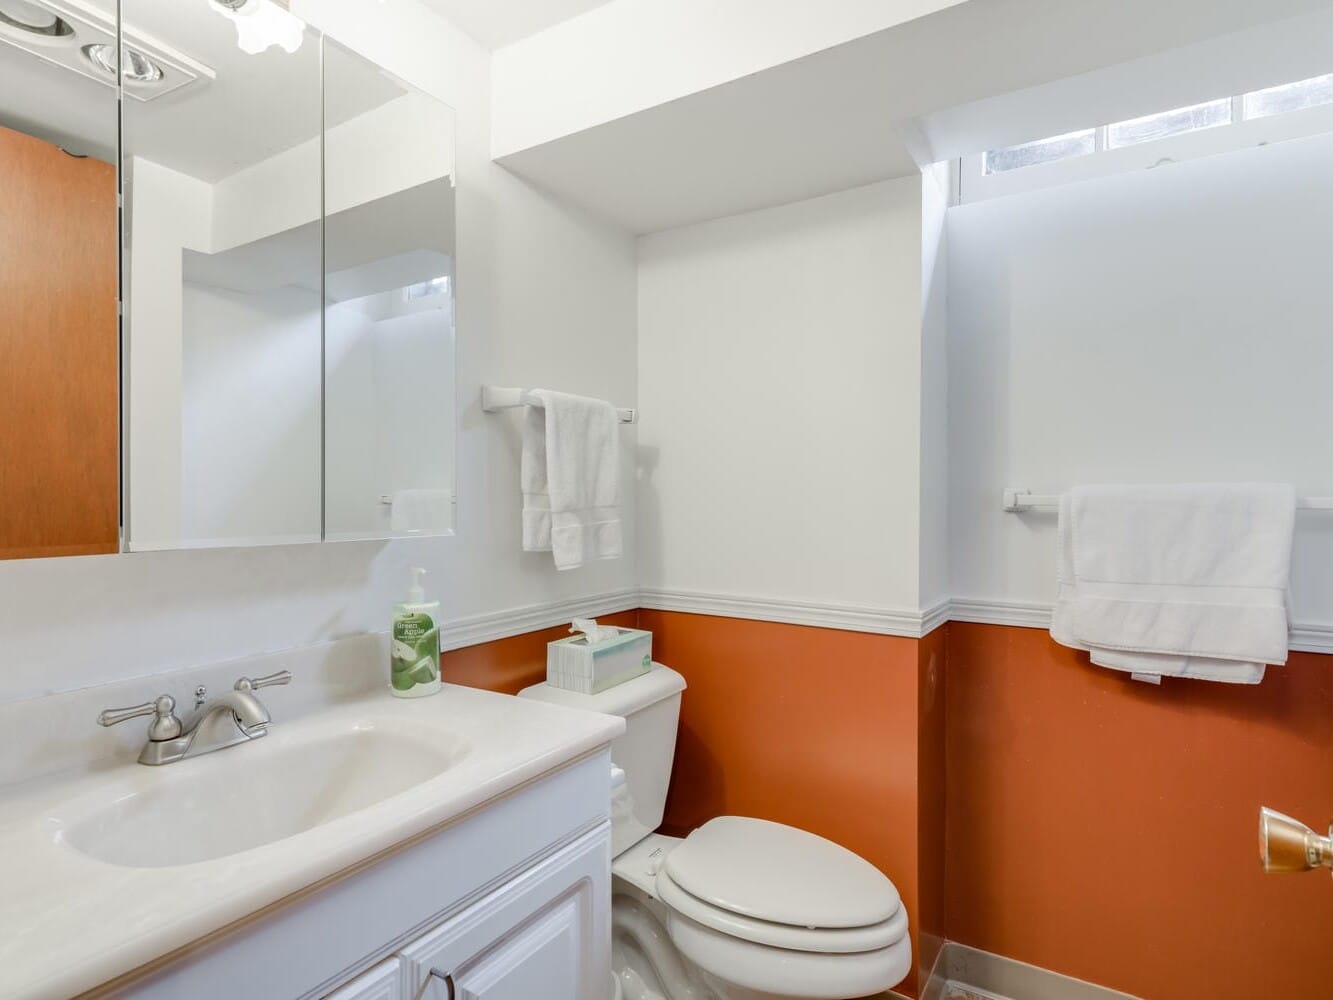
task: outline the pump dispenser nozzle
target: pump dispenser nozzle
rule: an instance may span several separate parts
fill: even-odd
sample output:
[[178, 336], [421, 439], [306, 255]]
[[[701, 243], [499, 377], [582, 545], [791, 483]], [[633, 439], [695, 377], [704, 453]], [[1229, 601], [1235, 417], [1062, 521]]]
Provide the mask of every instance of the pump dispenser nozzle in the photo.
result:
[[426, 569], [419, 567], [414, 567], [410, 570], [413, 576], [413, 581], [408, 592], [408, 603], [421, 604], [426, 601], [424, 588], [421, 583], [421, 577], [427, 573]]

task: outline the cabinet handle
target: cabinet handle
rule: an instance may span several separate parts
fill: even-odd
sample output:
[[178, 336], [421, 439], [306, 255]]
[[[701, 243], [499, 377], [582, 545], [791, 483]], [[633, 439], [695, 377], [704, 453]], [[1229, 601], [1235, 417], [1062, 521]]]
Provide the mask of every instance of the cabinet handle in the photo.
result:
[[437, 978], [443, 981], [447, 989], [446, 1000], [456, 1000], [456, 993], [454, 981], [451, 974], [442, 971], [436, 967], [431, 967], [421, 985], [415, 994], [412, 1000], [421, 1000], [432, 979]]

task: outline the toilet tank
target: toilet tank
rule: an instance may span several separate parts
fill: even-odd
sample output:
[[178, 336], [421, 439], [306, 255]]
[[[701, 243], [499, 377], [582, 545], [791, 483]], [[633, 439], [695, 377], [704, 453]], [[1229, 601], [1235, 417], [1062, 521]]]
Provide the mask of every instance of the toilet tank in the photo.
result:
[[686, 685], [683, 676], [671, 669], [655, 662], [650, 672], [597, 694], [585, 695], [556, 688], [544, 683], [525, 688], [518, 696], [625, 718], [626, 732], [610, 744], [613, 764], [625, 772], [625, 786], [613, 789], [612, 814], [612, 853], [617, 856], [657, 829], [661, 823], [674, 756], [681, 697]]

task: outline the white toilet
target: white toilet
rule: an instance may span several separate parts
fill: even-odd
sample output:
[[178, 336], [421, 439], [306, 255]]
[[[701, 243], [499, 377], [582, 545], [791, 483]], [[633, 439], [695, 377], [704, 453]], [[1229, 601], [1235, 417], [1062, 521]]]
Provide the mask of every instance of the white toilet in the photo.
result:
[[612, 744], [613, 958], [617, 996], [629, 1000], [842, 1000], [867, 996], [894, 986], [906, 976], [912, 963], [906, 912], [891, 881], [864, 859], [831, 841], [788, 826], [757, 819], [726, 816], [711, 820], [682, 839], [657, 835], [671, 773], [684, 677], [656, 663], [650, 673], [597, 695], [581, 695], [540, 684], [524, 690], [520, 696], [625, 717], [627, 732]]

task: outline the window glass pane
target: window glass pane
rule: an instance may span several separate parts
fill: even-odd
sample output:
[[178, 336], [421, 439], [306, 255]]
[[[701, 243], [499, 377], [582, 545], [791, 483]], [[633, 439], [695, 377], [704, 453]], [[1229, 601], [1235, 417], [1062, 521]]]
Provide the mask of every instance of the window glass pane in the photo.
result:
[[1333, 73], [1297, 82], [1249, 93], [1244, 96], [1244, 115], [1247, 119], [1264, 117], [1326, 104], [1333, 103]]
[[434, 295], [448, 295], [450, 290], [450, 278], [447, 274], [422, 282], [409, 285], [404, 290], [404, 299], [411, 300], [423, 298]]
[[1052, 162], [1095, 152], [1095, 129], [1086, 129], [987, 152], [983, 156], [983, 173], [990, 174], [1007, 171], [1033, 165]]
[[1222, 98], [1213, 101], [1141, 117], [1113, 124], [1108, 127], [1107, 138], [1108, 148], [1120, 148], [1184, 133], [1231, 123], [1231, 98]]

